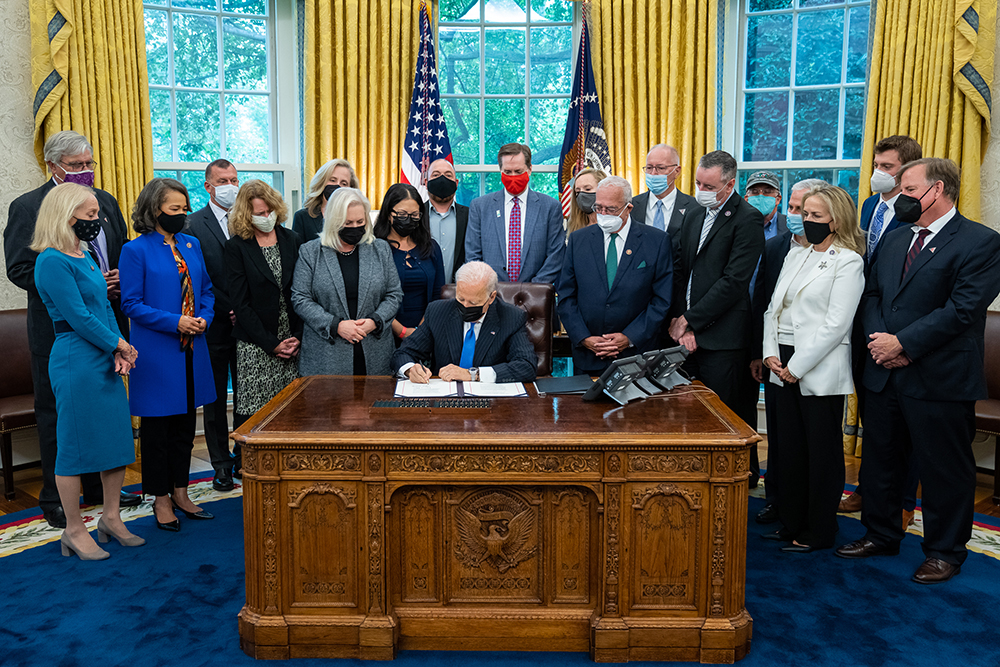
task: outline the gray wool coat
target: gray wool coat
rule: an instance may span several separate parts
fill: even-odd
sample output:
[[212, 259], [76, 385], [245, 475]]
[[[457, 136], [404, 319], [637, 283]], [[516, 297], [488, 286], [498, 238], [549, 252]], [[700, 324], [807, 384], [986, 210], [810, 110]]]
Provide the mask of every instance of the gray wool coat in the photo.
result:
[[[319, 238], [302, 244], [291, 289], [292, 306], [304, 322], [299, 363], [300, 375], [353, 375], [353, 344], [339, 336], [335, 329], [341, 320], [350, 319], [342, 274], [336, 249], [321, 246]], [[371, 318], [381, 326], [381, 332], [368, 334], [361, 342], [369, 375], [390, 375], [390, 357], [395, 349], [390, 323], [399, 309], [403, 294], [390, 246], [383, 239], [376, 239], [372, 244], [358, 244], [359, 262], [359, 287], [357, 319]]]

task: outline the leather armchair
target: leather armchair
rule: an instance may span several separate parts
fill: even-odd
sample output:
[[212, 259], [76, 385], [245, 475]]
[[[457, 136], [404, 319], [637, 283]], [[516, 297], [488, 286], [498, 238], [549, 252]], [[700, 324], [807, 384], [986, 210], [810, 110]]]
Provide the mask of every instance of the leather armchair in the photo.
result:
[[976, 427], [978, 431], [996, 436], [996, 445], [994, 465], [994, 482], [993, 503], [1000, 506], [1000, 313], [988, 311], [985, 332], [985, 369], [989, 398], [976, 402]]
[[0, 447], [0, 459], [3, 467], [4, 495], [7, 500], [14, 499], [12, 442], [11, 435], [13, 431], [35, 427], [33, 384], [31, 373], [31, 363], [26, 324], [27, 313], [26, 309], [0, 311], [0, 338], [4, 343], [4, 361], [0, 366]]

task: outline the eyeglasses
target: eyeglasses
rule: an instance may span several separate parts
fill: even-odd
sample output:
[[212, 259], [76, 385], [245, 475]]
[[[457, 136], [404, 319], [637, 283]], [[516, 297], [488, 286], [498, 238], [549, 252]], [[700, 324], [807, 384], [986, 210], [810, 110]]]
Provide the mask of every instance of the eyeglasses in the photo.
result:
[[69, 171], [76, 172], [86, 169], [94, 169], [97, 165], [96, 161], [90, 160], [92, 161], [82, 162], [65, 163], [60, 161], [59, 164]]
[[592, 210], [597, 214], [606, 215], [618, 215], [629, 204], [628, 203], [618, 208], [607, 207], [599, 206], [594, 206]]
[[642, 170], [647, 174], [666, 174], [675, 167], [680, 166], [677, 164], [670, 165], [646, 165]]
[[394, 221], [401, 223], [408, 221], [413, 222], [419, 222], [421, 218], [421, 213], [416, 213], [408, 214], [404, 213], [392, 212], [391, 214]]

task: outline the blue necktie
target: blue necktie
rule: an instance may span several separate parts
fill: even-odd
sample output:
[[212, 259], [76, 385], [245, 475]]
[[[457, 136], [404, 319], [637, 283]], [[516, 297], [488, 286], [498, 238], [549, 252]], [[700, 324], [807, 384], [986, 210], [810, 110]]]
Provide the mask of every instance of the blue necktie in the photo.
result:
[[882, 227], [884, 223], [884, 216], [888, 208], [886, 203], [883, 200], [879, 205], [869, 230], [868, 243], [868, 254], [869, 262], [873, 255], [878, 242]]
[[460, 363], [460, 367], [465, 368], [472, 368], [476, 341], [474, 330], [474, 322], [469, 328], [467, 333], [464, 339]]
[[653, 226], [658, 229], [665, 231], [664, 216], [664, 206], [662, 201], [658, 200], [655, 204], [656, 211], [654, 217]]

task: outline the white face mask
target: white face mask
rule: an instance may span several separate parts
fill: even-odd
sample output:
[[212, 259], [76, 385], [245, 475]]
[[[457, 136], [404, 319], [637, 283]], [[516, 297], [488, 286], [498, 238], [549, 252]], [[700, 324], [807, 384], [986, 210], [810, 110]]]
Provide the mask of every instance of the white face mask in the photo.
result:
[[706, 208], [714, 208], [718, 203], [718, 193], [716, 192], [702, 190], [696, 187], [696, 199], [699, 204]]
[[273, 210], [267, 217], [255, 215], [252, 216], [252, 224], [263, 233], [269, 233], [274, 229], [276, 222], [276, 214]]
[[224, 184], [222, 185], [215, 186], [215, 191], [214, 198], [217, 204], [222, 207], [228, 209], [234, 205], [238, 190], [238, 186], [231, 184]]
[[888, 193], [896, 187], [896, 181], [895, 177], [881, 170], [875, 169], [870, 179], [871, 189], [874, 193]]
[[616, 233], [623, 224], [623, 220], [619, 215], [597, 214], [597, 225], [606, 233]]

